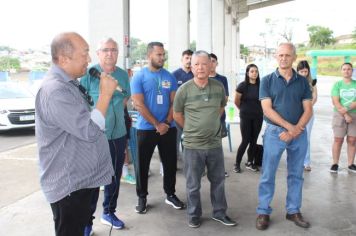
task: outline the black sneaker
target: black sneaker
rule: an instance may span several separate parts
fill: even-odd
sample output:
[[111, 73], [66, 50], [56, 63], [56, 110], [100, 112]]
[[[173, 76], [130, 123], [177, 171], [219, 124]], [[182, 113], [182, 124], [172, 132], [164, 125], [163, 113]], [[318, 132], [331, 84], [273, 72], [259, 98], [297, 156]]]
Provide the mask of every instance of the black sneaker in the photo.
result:
[[241, 173], [241, 169], [240, 166], [235, 165], [235, 166], [233, 170], [235, 173]]
[[139, 197], [138, 199], [138, 203], [135, 208], [135, 211], [140, 214], [145, 214], [147, 211], [147, 199], [143, 197]]
[[189, 221], [188, 225], [190, 225], [188, 226], [192, 228], [196, 228], [200, 227], [201, 223], [201, 221], [199, 217], [192, 217]]
[[225, 177], [229, 177], [229, 175], [226, 171], [225, 173]]
[[234, 221], [232, 220], [227, 216], [223, 216], [225, 217], [212, 217], [212, 219], [221, 223], [227, 226], [235, 226], [238, 224]]
[[351, 172], [356, 173], [356, 165], [355, 164], [351, 164], [353, 165], [348, 166], [348, 171]]
[[176, 195], [174, 195], [168, 196], [168, 194], [166, 200], [165, 198], [165, 203], [172, 206], [173, 208], [178, 209], [183, 209], [185, 208], [185, 204], [181, 201], [180, 201]]
[[247, 170], [248, 169], [252, 171], [255, 172], [259, 171], [258, 167], [250, 162], [249, 162], [245, 164]]
[[333, 164], [330, 169], [330, 172], [333, 173], [337, 173], [338, 172], [338, 168], [339, 168], [338, 164]]
[[252, 166], [252, 162], [246, 162], [245, 165], [247, 169], [249, 167]]

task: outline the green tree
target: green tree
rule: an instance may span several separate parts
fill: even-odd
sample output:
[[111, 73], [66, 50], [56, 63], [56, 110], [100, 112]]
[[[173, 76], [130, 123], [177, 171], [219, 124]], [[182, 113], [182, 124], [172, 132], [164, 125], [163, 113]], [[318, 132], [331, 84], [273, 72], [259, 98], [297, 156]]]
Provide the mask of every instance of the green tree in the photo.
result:
[[355, 27], [352, 33], [353, 43], [355, 43], [356, 45], [356, 27]]
[[0, 57], [0, 71], [8, 71], [13, 69], [15, 70], [19, 70], [20, 68], [20, 60], [17, 58], [15, 58], [7, 56], [2, 56], [4, 57]]
[[14, 49], [8, 46], [0, 46], [0, 51], [8, 51], [9, 52], [14, 51]]
[[132, 38], [130, 39], [131, 55], [131, 59], [133, 63], [135, 63], [139, 61], [145, 60], [146, 58], [147, 44], [141, 41], [140, 39], [136, 38]]
[[192, 51], [196, 51], [196, 42], [194, 39], [191, 43], [190, 41], [190, 46], [189, 47]]
[[307, 29], [309, 33], [310, 42], [309, 40], [309, 42], [311, 46], [319, 46], [322, 48], [323, 48], [327, 45], [334, 44], [335, 42], [335, 40], [333, 36], [333, 31], [326, 27], [318, 26], [309, 26]]
[[246, 56], [250, 55], [249, 54], [249, 49], [248, 48], [243, 45], [245, 44], [240, 44], [240, 54]]

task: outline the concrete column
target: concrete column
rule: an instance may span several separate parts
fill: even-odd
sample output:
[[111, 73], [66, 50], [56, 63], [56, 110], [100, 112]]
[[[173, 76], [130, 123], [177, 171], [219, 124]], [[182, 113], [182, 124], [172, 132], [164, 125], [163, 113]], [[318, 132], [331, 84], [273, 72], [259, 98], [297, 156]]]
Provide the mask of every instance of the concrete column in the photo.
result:
[[204, 50], [208, 52], [212, 52], [212, 0], [197, 0], [197, 42], [196, 44], [197, 50]]
[[232, 19], [231, 12], [227, 11], [225, 15], [225, 35], [224, 54], [224, 75], [228, 77], [229, 78], [231, 77], [232, 65]]
[[118, 42], [119, 50], [118, 66], [122, 68], [126, 68], [125, 58], [127, 54], [127, 47], [129, 40], [129, 24], [128, 26], [129, 18], [129, 0], [123, 0], [119, 1], [115, 0], [105, 0], [105, 5], [102, 0], [89, 0], [89, 37], [90, 53], [92, 60], [93, 64], [98, 62], [96, 54], [96, 49], [98, 44], [102, 38], [107, 37], [112, 37]]
[[221, 74], [224, 74], [224, 23], [225, 25], [224, 12], [225, 14], [224, 7], [225, 1], [223, 0], [212, 0], [212, 19], [214, 19], [212, 22], [212, 48], [211, 52], [212, 52], [217, 55], [219, 64], [217, 68], [217, 72]]
[[236, 87], [236, 83], [237, 67], [237, 56], [238, 58], [237, 49], [237, 40], [236, 27], [237, 29], [236, 23], [236, 19], [232, 19], [231, 36], [231, 70], [229, 80], [229, 91], [231, 95], [233, 94], [232, 91], [234, 91]]
[[189, 48], [190, 40], [190, 31], [189, 24], [190, 14], [189, 16], [190, 8], [190, 0], [169, 0], [168, 5], [168, 12], [169, 10], [168, 16], [169, 26], [168, 49], [169, 53], [168, 64], [169, 70], [172, 71], [180, 67], [181, 67], [181, 53], [185, 50]]
[[236, 22], [236, 57], [237, 55], [236, 60], [236, 81], [234, 82], [238, 83], [242, 81], [238, 80], [240, 79], [240, 71], [242, 71], [245, 69], [240, 67], [242, 66], [240, 62], [241, 58], [240, 45], [240, 22], [238, 19]]

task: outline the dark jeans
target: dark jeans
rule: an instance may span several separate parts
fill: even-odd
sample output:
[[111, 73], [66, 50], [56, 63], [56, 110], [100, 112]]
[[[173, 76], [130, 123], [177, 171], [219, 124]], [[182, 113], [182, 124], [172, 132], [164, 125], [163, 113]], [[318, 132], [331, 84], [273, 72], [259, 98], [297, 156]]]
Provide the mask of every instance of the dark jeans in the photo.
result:
[[84, 228], [91, 216], [91, 200], [95, 189], [81, 189], [72, 193], [59, 201], [51, 204], [55, 226], [55, 230], [56, 236], [82, 236], [84, 233]]
[[138, 197], [146, 197], [148, 194], [148, 174], [150, 163], [155, 147], [158, 146], [159, 153], [163, 167], [164, 174], [163, 179], [163, 184], [164, 190], [167, 195], [171, 195], [175, 193], [177, 162], [176, 139], [176, 134], [177, 132], [175, 127], [169, 129], [167, 133], [163, 135], [161, 135], [154, 130], [137, 130], [138, 148], [138, 158], [136, 166], [138, 170], [136, 173], [136, 191]]
[[240, 128], [242, 139], [241, 143], [238, 149], [236, 157], [236, 166], [240, 166], [242, 159], [243, 156], [246, 150], [247, 146], [249, 146], [248, 151], [248, 162], [254, 162], [256, 148], [256, 144], [258, 137], [259, 134], [261, 130], [263, 119], [261, 118], [240, 118]]
[[[126, 140], [126, 136], [116, 139], [108, 140], [110, 149], [110, 152], [115, 173], [115, 177], [111, 184], [105, 186], [104, 191], [103, 212], [104, 214], [113, 213], [116, 211], [118, 195], [119, 195], [120, 181], [122, 173], [122, 169], [124, 162], [125, 156]], [[92, 197], [91, 210], [92, 217], [88, 224], [93, 225], [92, 220], [94, 219], [94, 215], [96, 208], [99, 195], [99, 188], [97, 188]]]

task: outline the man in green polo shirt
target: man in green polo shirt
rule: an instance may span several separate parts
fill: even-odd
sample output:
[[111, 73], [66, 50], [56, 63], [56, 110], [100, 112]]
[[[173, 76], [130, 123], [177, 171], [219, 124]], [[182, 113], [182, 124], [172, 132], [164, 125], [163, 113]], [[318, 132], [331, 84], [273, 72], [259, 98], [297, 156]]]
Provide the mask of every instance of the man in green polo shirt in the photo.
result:
[[196, 51], [192, 57], [192, 70], [194, 78], [182, 85], [176, 94], [173, 106], [174, 111], [173, 116], [175, 120], [183, 129], [184, 138], [183, 142], [184, 148], [183, 154], [184, 162], [184, 171], [186, 176], [187, 208], [190, 227], [196, 228], [200, 226], [201, 222], [200, 218], [202, 214], [200, 195], [201, 177], [207, 165], [207, 176], [211, 184], [211, 199], [213, 207], [212, 219], [228, 226], [234, 226], [237, 224], [226, 215], [227, 206], [224, 187], [225, 173], [223, 154], [222, 150], [220, 117], [226, 104], [224, 88], [220, 82], [209, 78], [211, 67], [210, 55], [204, 51]]

